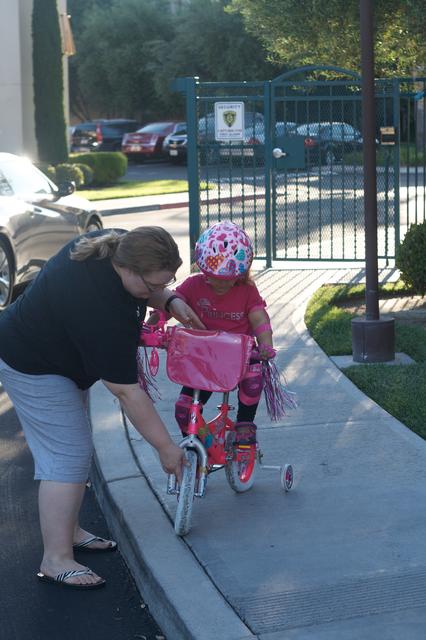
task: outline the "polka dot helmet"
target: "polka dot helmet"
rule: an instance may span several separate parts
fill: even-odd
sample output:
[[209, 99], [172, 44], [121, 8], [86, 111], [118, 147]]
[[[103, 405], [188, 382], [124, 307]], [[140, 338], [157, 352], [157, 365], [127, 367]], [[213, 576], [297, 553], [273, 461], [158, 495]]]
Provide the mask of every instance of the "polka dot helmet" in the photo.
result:
[[209, 276], [225, 279], [233, 279], [243, 275], [249, 270], [253, 259], [253, 248], [251, 240], [243, 229], [230, 221], [222, 221], [213, 225], [203, 232], [196, 244], [195, 251], [195, 261], [202, 272]]

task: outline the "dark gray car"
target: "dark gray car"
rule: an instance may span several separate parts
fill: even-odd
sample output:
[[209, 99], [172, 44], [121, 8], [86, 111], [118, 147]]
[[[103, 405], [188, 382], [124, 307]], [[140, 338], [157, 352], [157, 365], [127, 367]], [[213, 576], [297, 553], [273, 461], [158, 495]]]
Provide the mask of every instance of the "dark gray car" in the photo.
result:
[[58, 187], [52, 182], [28, 160], [8, 153], [0, 153], [0, 310], [5, 308], [11, 300], [14, 288], [33, 279], [47, 260], [72, 238], [88, 231], [102, 228], [102, 219], [90, 202], [73, 194], [74, 188], [73, 183], [64, 183]]

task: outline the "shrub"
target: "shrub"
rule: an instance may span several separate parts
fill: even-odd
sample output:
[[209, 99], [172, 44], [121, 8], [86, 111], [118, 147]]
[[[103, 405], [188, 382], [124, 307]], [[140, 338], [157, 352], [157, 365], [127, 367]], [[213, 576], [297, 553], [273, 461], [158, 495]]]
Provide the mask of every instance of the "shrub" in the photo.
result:
[[403, 241], [397, 250], [396, 259], [396, 265], [401, 273], [401, 279], [414, 290], [415, 293], [424, 296], [426, 292], [426, 221], [420, 224], [412, 224], [405, 236]]
[[81, 170], [84, 179], [83, 180], [82, 187], [86, 187], [90, 185], [93, 181], [94, 173], [93, 169], [88, 165], [83, 163], [72, 163], [72, 166], [76, 167]]
[[49, 164], [50, 163], [46, 163], [40, 162], [42, 163], [35, 163], [35, 166], [41, 171], [51, 180], [56, 183], [56, 170], [54, 166]]
[[70, 158], [70, 162], [78, 164], [83, 163], [92, 168], [94, 172], [92, 186], [106, 185], [115, 183], [120, 178], [125, 175], [127, 168], [127, 159], [125, 155], [120, 152], [93, 152], [91, 153], [81, 153], [73, 154]]
[[57, 0], [34, 0], [32, 18], [33, 68], [34, 108], [35, 129], [39, 158], [43, 161], [57, 163], [66, 161], [67, 156], [66, 127], [64, 111], [63, 80], [61, 41]]
[[73, 181], [78, 189], [84, 182], [84, 176], [82, 170], [76, 166], [72, 164], [63, 163], [56, 166], [56, 182], [57, 184], [69, 181]]

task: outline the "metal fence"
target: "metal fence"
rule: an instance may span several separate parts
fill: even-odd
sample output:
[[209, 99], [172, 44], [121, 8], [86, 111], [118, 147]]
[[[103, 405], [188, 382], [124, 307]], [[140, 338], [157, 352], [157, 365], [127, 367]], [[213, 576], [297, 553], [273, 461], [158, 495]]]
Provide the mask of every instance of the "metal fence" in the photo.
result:
[[[352, 72], [334, 67], [305, 67], [285, 74], [271, 81], [204, 83], [195, 78], [180, 79], [177, 87], [187, 95], [188, 165], [190, 201], [190, 231], [192, 247], [200, 232], [216, 221], [227, 218], [243, 226], [253, 239], [256, 257], [268, 261], [365, 261], [361, 117], [362, 113], [361, 78]], [[410, 225], [426, 220], [425, 170], [426, 166], [425, 101], [426, 78], [412, 79], [376, 80], [378, 259], [387, 262], [394, 260], [396, 248]], [[218, 102], [242, 102], [244, 106], [244, 140], [218, 141], [215, 136], [214, 105]]]

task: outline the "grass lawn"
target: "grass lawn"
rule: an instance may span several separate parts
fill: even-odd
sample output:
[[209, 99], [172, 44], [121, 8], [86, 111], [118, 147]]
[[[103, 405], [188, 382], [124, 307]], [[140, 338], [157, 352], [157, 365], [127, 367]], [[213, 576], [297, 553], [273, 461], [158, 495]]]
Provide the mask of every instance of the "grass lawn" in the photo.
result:
[[[416, 145], [403, 142], [400, 145], [400, 163], [401, 167], [408, 166], [423, 166], [426, 160], [424, 152], [416, 149]], [[388, 147], [387, 151], [384, 147], [379, 147], [376, 151], [376, 162], [377, 166], [384, 166], [389, 162], [391, 167], [393, 167], [393, 147]], [[348, 165], [363, 165], [363, 156], [362, 152], [356, 151], [354, 152], [345, 153], [345, 163]]]
[[[344, 368], [344, 373], [367, 395], [420, 436], [426, 439], [426, 324], [414, 325], [397, 320], [395, 324], [396, 344], [396, 351], [406, 353], [416, 361], [415, 365], [393, 366], [380, 364], [360, 365]], [[365, 294], [364, 285], [326, 285], [317, 290], [308, 303], [305, 315], [305, 323], [313, 338], [328, 355], [347, 355], [352, 353], [352, 341], [351, 319], [356, 315], [340, 307], [338, 303], [363, 298]], [[380, 298], [412, 295], [411, 291], [400, 282], [380, 287]]]
[[188, 182], [185, 180], [155, 180], [147, 182], [125, 181], [118, 183], [115, 185], [102, 188], [95, 188], [84, 190], [79, 190], [76, 194], [93, 201], [107, 199], [112, 199], [163, 194], [184, 192], [188, 191]]

